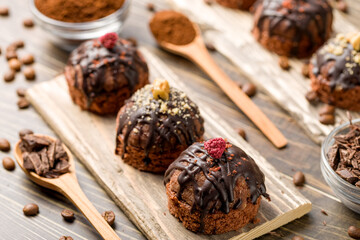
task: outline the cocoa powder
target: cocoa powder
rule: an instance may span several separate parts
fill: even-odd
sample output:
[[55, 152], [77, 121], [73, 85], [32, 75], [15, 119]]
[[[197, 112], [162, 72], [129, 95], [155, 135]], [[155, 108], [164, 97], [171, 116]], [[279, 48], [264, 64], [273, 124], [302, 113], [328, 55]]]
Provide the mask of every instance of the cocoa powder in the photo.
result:
[[162, 11], [156, 13], [150, 22], [150, 28], [154, 36], [158, 42], [166, 42], [171, 43], [177, 45], [184, 45], [188, 44], [193, 41], [196, 36], [196, 32], [191, 21], [184, 15], [180, 13], [173, 11]]
[[35, 0], [35, 5], [39, 11], [48, 17], [57, 20], [65, 22], [86, 22], [96, 20], [107, 16], [113, 13], [120, 8], [123, 4], [124, 0], [100, 0], [102, 1], [94, 0], [55, 0]]

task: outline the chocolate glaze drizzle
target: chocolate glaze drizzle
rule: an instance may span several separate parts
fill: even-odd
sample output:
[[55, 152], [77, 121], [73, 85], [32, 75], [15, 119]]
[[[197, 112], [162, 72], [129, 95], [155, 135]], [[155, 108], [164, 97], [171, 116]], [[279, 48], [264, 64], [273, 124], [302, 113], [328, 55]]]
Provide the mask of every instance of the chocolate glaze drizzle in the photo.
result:
[[[98, 39], [86, 41], [71, 53], [68, 61], [68, 65], [75, 67], [79, 65], [82, 71], [82, 76], [78, 76], [77, 70], [75, 76], [75, 87], [82, 90], [88, 98], [88, 105], [90, 105], [93, 99], [100, 94], [104, 92], [115, 91], [124, 86], [128, 85], [131, 91], [135, 88], [139, 81], [139, 77], [137, 67], [143, 68], [144, 72], [148, 72], [148, 68], [146, 63], [133, 45], [129, 42], [122, 39], [118, 39], [117, 43], [112, 49], [108, 49], [103, 46]], [[111, 68], [112, 78], [109, 83], [110, 76], [104, 76], [108, 68]], [[121, 75], [123, 75], [128, 82], [123, 82]]]
[[[181, 154], [169, 167], [165, 174], [165, 184], [169, 182], [172, 175], [175, 170], [180, 170], [181, 172], [178, 178], [178, 182], [180, 186], [180, 190], [177, 194], [177, 198], [181, 201], [183, 191], [188, 185], [192, 185], [194, 194], [194, 203], [192, 207], [192, 212], [198, 207], [201, 211], [201, 222], [200, 231], [203, 231], [203, 219], [207, 214], [219, 209], [225, 213], [229, 213], [230, 209], [230, 203], [234, 203], [234, 189], [239, 178], [243, 176], [250, 190], [251, 196], [251, 201], [254, 205], [261, 194], [268, 199], [270, 198], [266, 191], [264, 175], [251, 157], [247, 155], [244, 151], [239, 148], [228, 143], [229, 147], [225, 151], [219, 159], [212, 158], [204, 148], [204, 143], [197, 142], [192, 145]], [[195, 177], [202, 172], [207, 179], [200, 187]], [[240, 207], [243, 202], [239, 201], [233, 204], [233, 208], [236, 209]], [[218, 204], [220, 202], [220, 209]]]
[[[154, 99], [151, 90], [153, 85], [148, 85], [137, 91], [126, 103], [126, 109], [124, 113], [118, 116], [119, 119], [117, 129], [117, 147], [119, 144], [118, 136], [123, 134], [124, 139], [123, 150], [123, 156], [126, 151], [128, 144], [130, 133], [133, 131], [141, 131], [143, 125], [149, 125], [148, 136], [145, 145], [145, 157], [144, 161], [148, 163], [152, 160], [147, 157], [153, 145], [158, 145], [161, 149], [166, 142], [170, 142], [173, 137], [177, 139], [177, 144], [170, 144], [175, 148], [178, 144], [183, 145], [191, 145], [192, 143], [201, 139], [204, 132], [203, 123], [204, 121], [200, 114], [198, 107], [182, 92], [174, 88], [170, 88], [169, 100], [164, 101], [160, 99]], [[125, 134], [122, 130], [126, 128]], [[142, 131], [138, 134], [143, 134]]]
[[[345, 90], [350, 89], [356, 86], [360, 86], [360, 65], [354, 61], [354, 58], [358, 52], [354, 50], [352, 44], [346, 42], [346, 43], [340, 41], [335, 39], [329, 42], [329, 43], [319, 50], [317, 54], [313, 57], [311, 62], [313, 66], [313, 73], [316, 77], [322, 74], [321, 70], [323, 66], [327, 65], [331, 62], [334, 62], [333, 66], [329, 69], [325, 78], [329, 80], [329, 85], [333, 91], [337, 86], [338, 86]], [[334, 52], [328, 50], [330, 44], [333, 48], [340, 47], [342, 50], [342, 54], [334, 54]]]
[[[332, 23], [332, 9], [327, 0], [262, 0], [257, 4], [259, 7], [262, 3], [263, 9], [259, 18], [255, 24], [260, 31], [262, 32], [265, 25], [263, 23], [265, 19], [270, 19], [269, 31], [269, 35], [272, 36], [279, 25], [285, 26], [284, 33], [295, 27], [296, 31], [295, 36], [292, 40], [298, 45], [304, 36], [307, 36], [310, 42], [309, 51], [315, 51], [330, 35], [327, 25]], [[296, 46], [291, 49], [291, 55], [297, 55], [298, 51], [298, 47]], [[314, 31], [310, 30], [310, 23], [315, 23], [316, 30]], [[331, 23], [328, 22], [329, 13], [331, 16]], [[323, 39], [320, 44], [318, 38]]]

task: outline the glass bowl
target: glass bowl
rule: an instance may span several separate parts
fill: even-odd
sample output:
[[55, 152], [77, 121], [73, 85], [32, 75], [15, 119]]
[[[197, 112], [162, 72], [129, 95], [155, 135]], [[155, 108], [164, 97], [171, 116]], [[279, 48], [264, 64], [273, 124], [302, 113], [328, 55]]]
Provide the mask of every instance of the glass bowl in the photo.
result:
[[82, 42], [91, 39], [97, 38], [109, 32], [120, 32], [126, 19], [128, 15], [130, 6], [131, 4], [131, 0], [125, 0], [121, 8], [109, 15], [103, 18], [96, 20], [87, 22], [75, 23], [64, 22], [53, 19], [48, 17], [39, 11], [35, 5], [34, 0], [29, 0], [30, 5], [30, 9], [34, 17], [34, 20], [38, 26], [40, 26], [50, 41], [61, 48], [69, 51], [73, 49], [77, 46]]
[[[349, 130], [349, 122], [337, 127], [326, 137], [322, 145], [321, 150], [321, 171], [326, 182], [331, 188], [335, 194], [341, 201], [345, 205], [350, 209], [360, 214], [360, 188], [356, 187], [340, 177], [331, 167], [328, 161], [327, 153], [334, 143], [334, 136], [342, 134], [346, 134]], [[353, 124], [360, 124], [360, 118], [352, 121]]]

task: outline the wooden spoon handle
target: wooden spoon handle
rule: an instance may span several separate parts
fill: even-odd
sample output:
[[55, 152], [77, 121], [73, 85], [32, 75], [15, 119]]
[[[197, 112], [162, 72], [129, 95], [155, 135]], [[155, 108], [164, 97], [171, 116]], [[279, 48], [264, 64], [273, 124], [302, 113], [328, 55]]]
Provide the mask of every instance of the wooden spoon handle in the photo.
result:
[[81, 189], [76, 178], [70, 174], [66, 174], [61, 177], [62, 179], [60, 188], [62, 193], [77, 206], [77, 207], [84, 215], [94, 227], [102, 237], [106, 240], [120, 240], [120, 238], [111, 227], [100, 214], [88, 199]]
[[206, 73], [208, 74], [227, 95], [247, 116], [263, 133], [277, 148], [281, 148], [287, 145], [287, 141], [283, 135], [276, 127], [267, 117], [252, 101], [239, 87], [236, 83], [229, 78], [226, 74], [216, 63], [208, 52], [203, 44], [193, 44], [194, 48], [189, 51], [187, 55], [193, 61]]

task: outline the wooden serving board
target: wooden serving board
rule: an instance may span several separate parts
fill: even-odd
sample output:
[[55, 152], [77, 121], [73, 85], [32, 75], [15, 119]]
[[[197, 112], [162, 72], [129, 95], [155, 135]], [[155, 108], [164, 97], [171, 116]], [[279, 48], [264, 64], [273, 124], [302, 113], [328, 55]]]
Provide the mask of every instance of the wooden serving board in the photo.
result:
[[[213, 43], [217, 50], [232, 61], [240, 70], [251, 81], [264, 91], [270, 96], [296, 120], [316, 143], [321, 143], [324, 138], [334, 127], [321, 124], [318, 119], [319, 108], [323, 105], [312, 106], [305, 98], [305, 94], [310, 90], [310, 80], [304, 77], [301, 72], [303, 62], [296, 59], [290, 59], [290, 63], [291, 67], [290, 71], [285, 71], [280, 68], [278, 64], [279, 57], [263, 48], [253, 37], [251, 33], [253, 26], [253, 16], [248, 12], [225, 8], [215, 3], [211, 5], [206, 4], [205, 1], [181, 0], [168, 0], [173, 7], [188, 15], [191, 19], [199, 24], [203, 31], [205, 40]], [[358, 31], [355, 27], [342, 16], [341, 13], [334, 9], [334, 22], [333, 27], [334, 31], [333, 36], [340, 32], [344, 33]], [[336, 109], [336, 125], [348, 120], [345, 110]], [[352, 113], [353, 118], [360, 118], [360, 113]]]
[[167, 79], [171, 85], [183, 90], [199, 105], [201, 113], [205, 120], [206, 137], [217, 136], [222, 136], [242, 148], [253, 157], [266, 176], [266, 185], [272, 201], [263, 200], [258, 215], [261, 222], [255, 225], [250, 224], [243, 229], [225, 234], [213, 236], [207, 236], [193, 233], [185, 229], [180, 222], [167, 211], [167, 199], [163, 182], [163, 176], [139, 171], [123, 163], [121, 159], [114, 154], [115, 142], [115, 117], [102, 117], [80, 110], [78, 106], [74, 105], [69, 96], [67, 87], [63, 74], [53, 80], [39, 84], [28, 90], [27, 97], [35, 108], [71, 150], [85, 165], [116, 203], [144, 234], [148, 239], [252, 239], [267, 233], [311, 211], [311, 203], [298, 192], [292, 184], [283, 182], [281, 174], [275, 169], [256, 151], [248, 144], [224, 121], [204, 104], [194, 90], [190, 89], [158, 58], [149, 49], [140, 48], [148, 62], [152, 80], [158, 76]]

